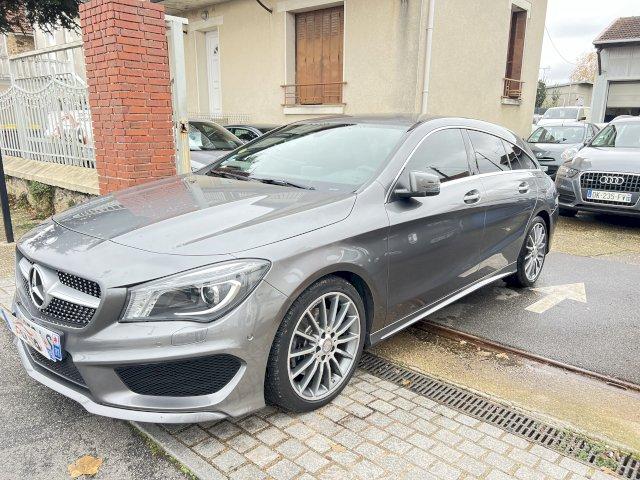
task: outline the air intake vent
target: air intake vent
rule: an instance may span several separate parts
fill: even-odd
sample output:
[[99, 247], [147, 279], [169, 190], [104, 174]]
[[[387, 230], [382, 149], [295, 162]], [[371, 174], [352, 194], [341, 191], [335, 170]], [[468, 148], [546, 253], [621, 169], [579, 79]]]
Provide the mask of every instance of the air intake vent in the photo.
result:
[[143, 395], [181, 397], [206, 395], [216, 393], [226, 386], [233, 378], [240, 368], [241, 364], [240, 360], [232, 355], [221, 354], [207, 357], [171, 362], [123, 366], [116, 368], [116, 372], [127, 387], [133, 392]]
[[35, 350], [27, 346], [28, 352], [34, 362], [43, 368], [46, 369], [55, 374], [82, 387], [87, 387], [80, 373], [77, 369], [70, 355], [66, 352], [62, 361], [54, 362], [45, 357]]

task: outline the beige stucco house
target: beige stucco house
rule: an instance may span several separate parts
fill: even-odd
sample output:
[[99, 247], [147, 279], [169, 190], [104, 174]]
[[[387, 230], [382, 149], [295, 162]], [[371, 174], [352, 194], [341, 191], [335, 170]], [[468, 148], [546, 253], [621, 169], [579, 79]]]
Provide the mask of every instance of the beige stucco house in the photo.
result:
[[187, 18], [183, 31], [188, 110], [192, 113], [247, 114], [252, 122], [286, 123], [307, 117], [328, 114], [415, 113], [425, 112], [436, 115], [457, 115], [484, 119], [504, 125], [522, 134], [529, 133], [533, 113], [547, 0], [201, 0], [154, 0], [166, 5], [167, 14]]

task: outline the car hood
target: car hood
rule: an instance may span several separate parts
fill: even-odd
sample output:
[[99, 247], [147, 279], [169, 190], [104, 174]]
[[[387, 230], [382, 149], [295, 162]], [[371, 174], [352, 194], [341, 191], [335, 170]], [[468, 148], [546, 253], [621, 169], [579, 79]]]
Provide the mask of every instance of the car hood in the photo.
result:
[[634, 173], [640, 173], [640, 149], [613, 148], [591, 147], [587, 147], [580, 150], [572, 162], [572, 166], [580, 170], [589, 170]]
[[53, 217], [55, 223], [70, 230], [100, 239], [150, 252], [179, 255], [216, 255], [231, 254], [282, 240], [341, 221], [349, 215], [355, 201], [355, 194], [313, 191], [267, 184], [198, 175], [174, 177], [116, 192], [89, 202]]
[[582, 146], [582, 144], [566, 144], [544, 143], [529, 143], [530, 148], [537, 158], [549, 158], [560, 159], [562, 152], [569, 148], [578, 148]]

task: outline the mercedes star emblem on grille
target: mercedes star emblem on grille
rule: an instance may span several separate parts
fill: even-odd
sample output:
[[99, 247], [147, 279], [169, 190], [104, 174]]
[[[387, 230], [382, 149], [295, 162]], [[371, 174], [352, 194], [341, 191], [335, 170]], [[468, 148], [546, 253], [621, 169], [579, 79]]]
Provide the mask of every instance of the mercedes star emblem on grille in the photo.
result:
[[37, 265], [33, 265], [29, 272], [29, 280], [28, 285], [30, 297], [36, 307], [41, 310], [47, 307], [51, 300], [50, 296], [47, 292], [43, 284], [43, 274], [41, 270]]
[[600, 177], [599, 182], [603, 184], [612, 185], [622, 185], [624, 182], [624, 177], [620, 176], [609, 176], [605, 175]]

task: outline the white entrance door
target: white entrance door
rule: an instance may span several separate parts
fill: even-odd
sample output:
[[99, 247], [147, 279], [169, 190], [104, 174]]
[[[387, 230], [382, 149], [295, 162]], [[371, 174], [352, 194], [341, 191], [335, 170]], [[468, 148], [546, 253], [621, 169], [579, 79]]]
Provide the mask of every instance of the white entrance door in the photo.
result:
[[209, 101], [210, 113], [214, 114], [218, 114], [222, 113], [221, 94], [220, 67], [219, 30], [213, 30], [205, 34], [206, 46], [209, 95]]

